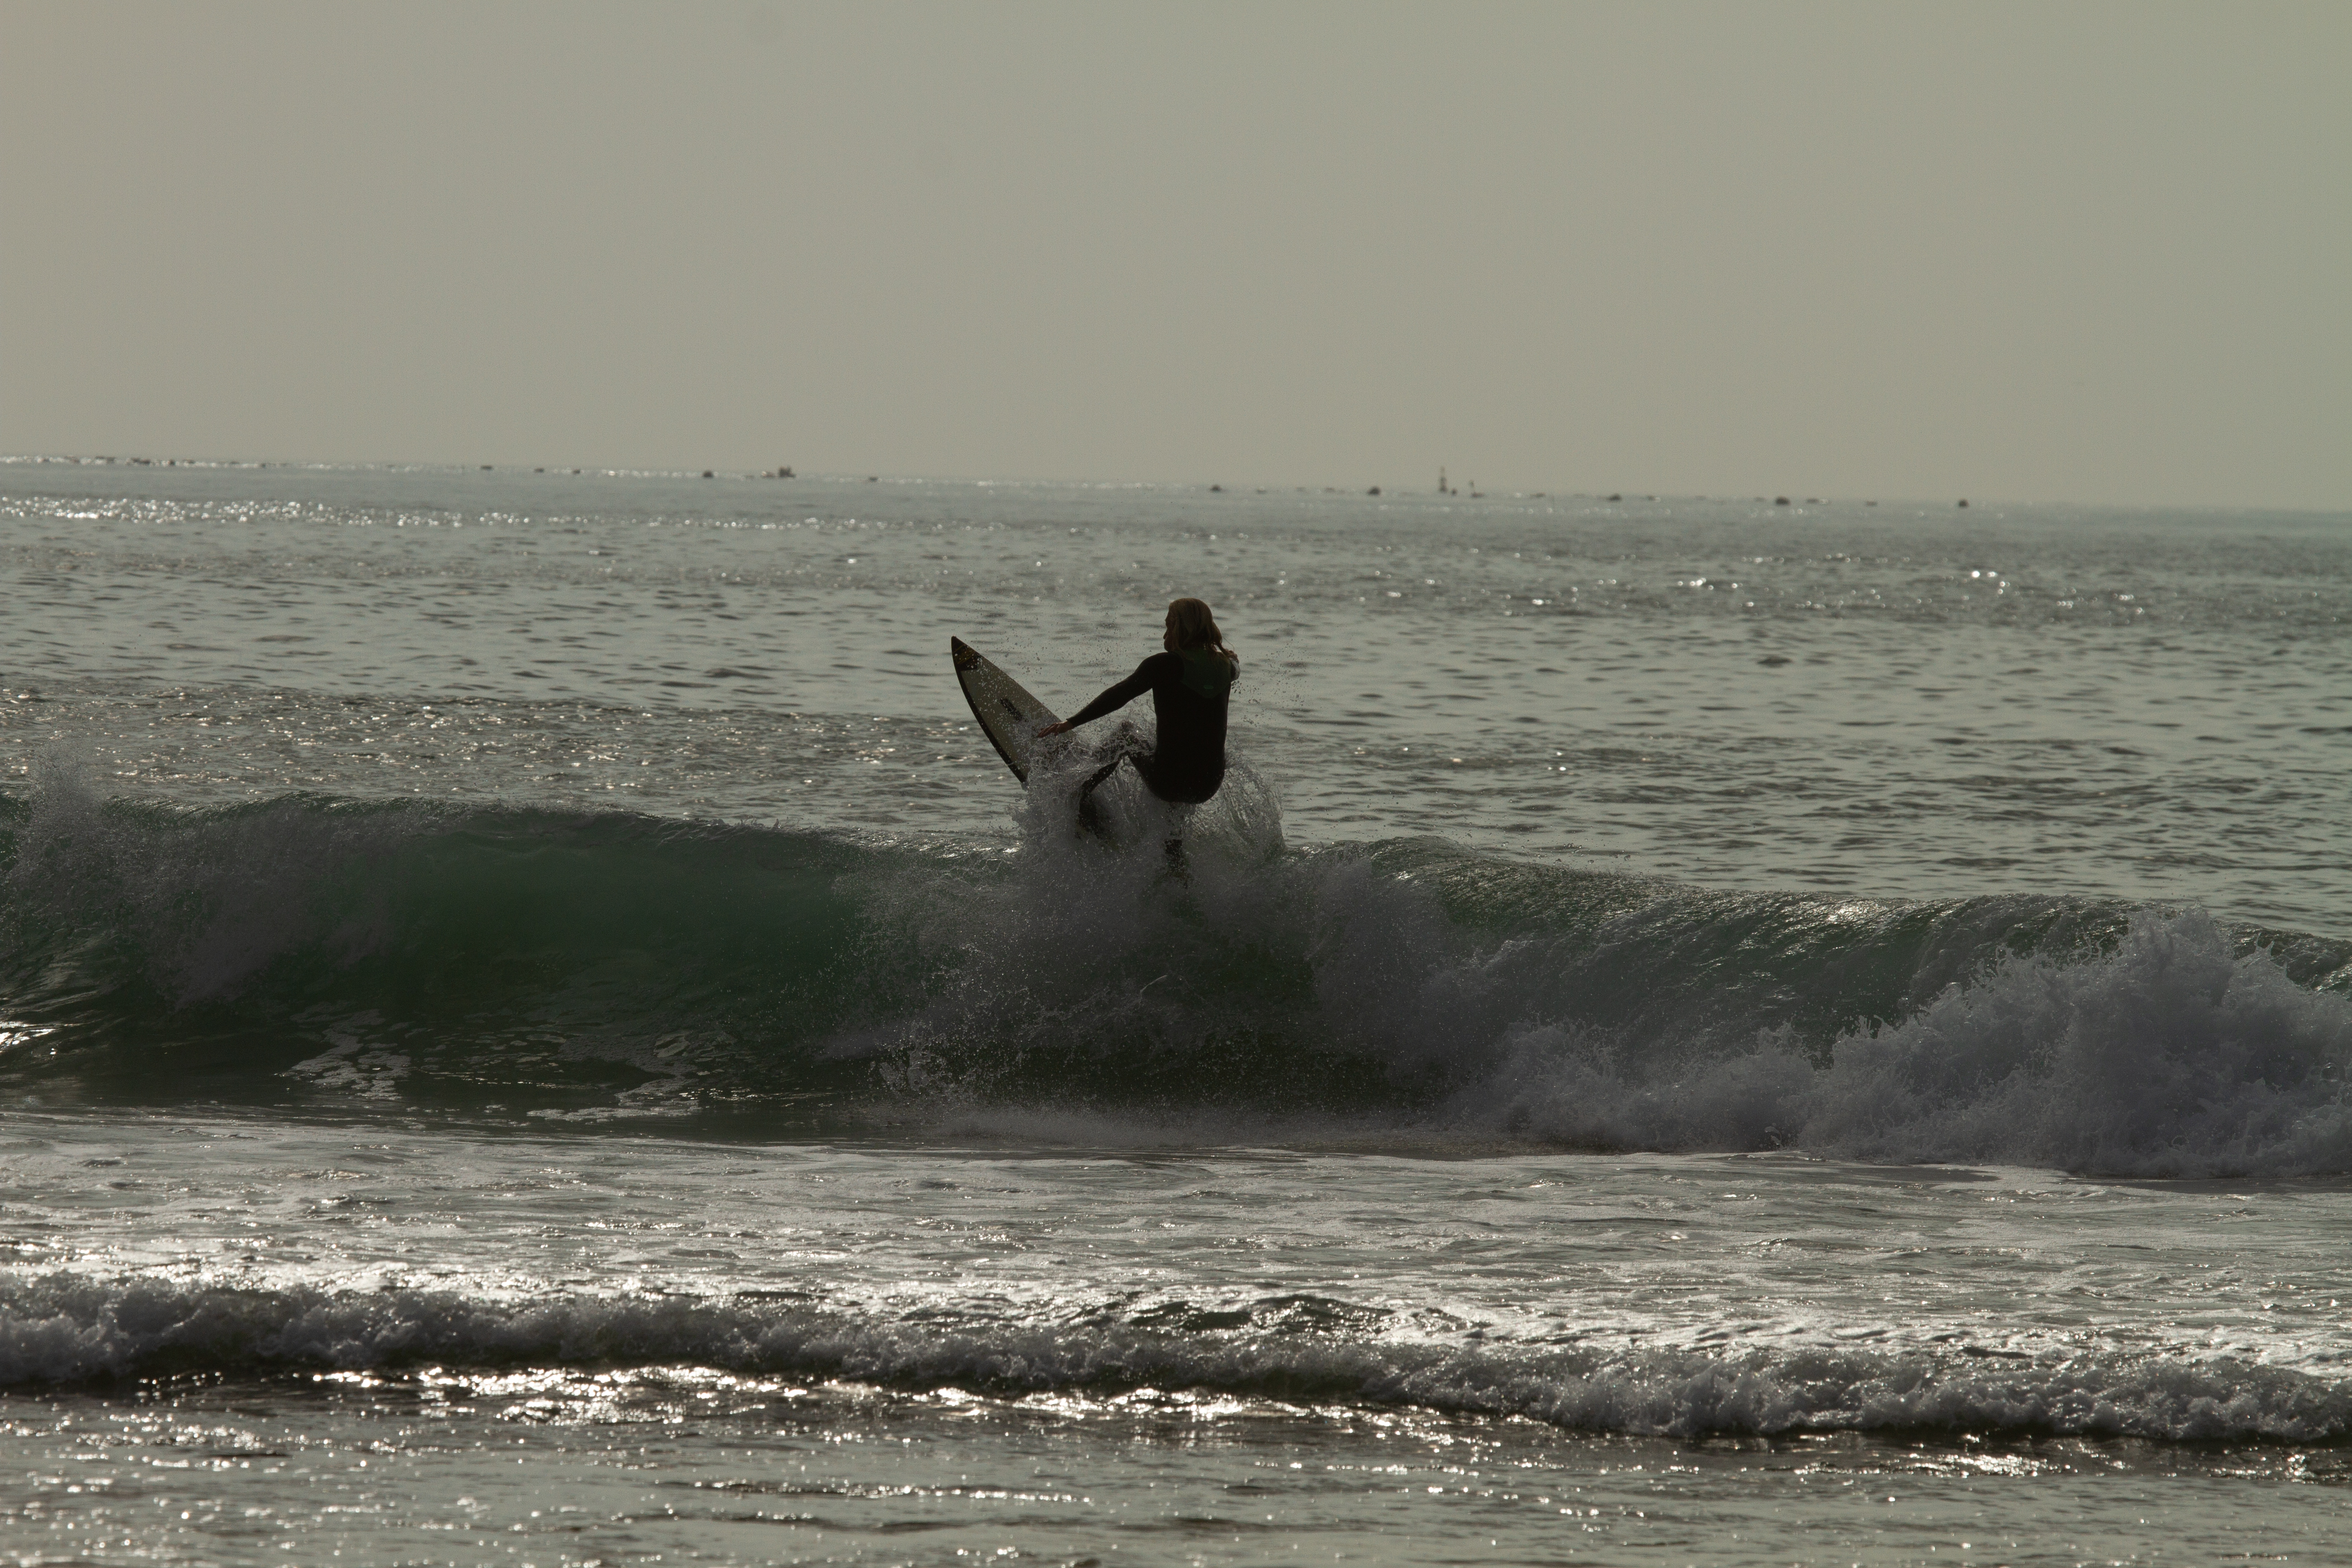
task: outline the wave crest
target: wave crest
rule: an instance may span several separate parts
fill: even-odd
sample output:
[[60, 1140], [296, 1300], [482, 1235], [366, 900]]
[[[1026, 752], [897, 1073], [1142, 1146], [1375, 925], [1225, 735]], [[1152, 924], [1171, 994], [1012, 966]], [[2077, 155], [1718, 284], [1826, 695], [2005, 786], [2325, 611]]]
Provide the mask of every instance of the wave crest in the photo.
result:
[[1743, 1150], [1790, 1146], [1867, 1159], [2005, 1162], [2145, 1176], [2352, 1172], [2352, 943], [2223, 927], [2199, 911], [2023, 895], [1907, 904], [1701, 889], [1635, 877], [1508, 861], [1429, 838], [1283, 852], [1269, 799], [1197, 836], [1188, 879], [1172, 879], [1156, 841], [1115, 853], [1035, 823], [1021, 845], [876, 846], [776, 828], [293, 798], [218, 812], [175, 813], [45, 787], [33, 801], [0, 799], [0, 1075], [25, 1090], [151, 1101], [159, 1096], [611, 1121], [799, 1117], [1077, 1111], [1189, 1128], [1181, 1137], [1280, 1136], [1283, 1124], [1596, 1149]]
[[1491, 1343], [1474, 1348], [1302, 1329], [1276, 1313], [1270, 1329], [1249, 1320], [1188, 1331], [1164, 1327], [1168, 1314], [1078, 1327], [941, 1326], [872, 1320], [809, 1307], [726, 1298], [563, 1296], [508, 1303], [411, 1290], [341, 1293], [238, 1289], [54, 1276], [0, 1282], [0, 1387], [206, 1373], [264, 1376], [324, 1371], [686, 1364], [909, 1389], [961, 1387], [999, 1396], [1159, 1388], [1286, 1399], [1409, 1405], [1451, 1413], [1526, 1416], [1572, 1429], [1654, 1436], [1907, 1430], [2123, 1436], [2161, 1440], [2332, 1441], [2352, 1435], [2352, 1384], [2224, 1358], [2054, 1356], [2028, 1361], [1941, 1353], [1808, 1350], [1605, 1352]]

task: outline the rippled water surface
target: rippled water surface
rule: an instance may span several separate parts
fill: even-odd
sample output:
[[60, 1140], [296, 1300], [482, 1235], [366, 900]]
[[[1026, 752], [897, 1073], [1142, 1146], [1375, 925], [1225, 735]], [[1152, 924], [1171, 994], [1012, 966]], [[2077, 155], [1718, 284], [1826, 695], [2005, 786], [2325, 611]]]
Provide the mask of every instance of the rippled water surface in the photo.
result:
[[1244, 660], [1239, 748], [1280, 786], [1286, 835], [1300, 843], [1430, 832], [1511, 853], [1622, 855], [1629, 867], [1719, 886], [1830, 888], [1885, 898], [2026, 889], [2183, 900], [2259, 922], [2352, 933], [2352, 824], [2341, 782], [2352, 759], [2352, 521], [2316, 514], [2190, 514], [1572, 498], [1398, 498], [1158, 489], [272, 469], [202, 472], [11, 464], [0, 510], [0, 560], [13, 588], [0, 652], [16, 690], [4, 737], [15, 765], [62, 737], [112, 779], [191, 803], [307, 788], [625, 805], [846, 829], [1002, 835], [1004, 781], [942, 672], [946, 637], [964, 635], [1067, 712], [1155, 647], [1159, 605], [1182, 591], [1210, 597]]
[[[28, 1562], [2333, 1562], [2352, 1534], [2352, 518], [1805, 501], [1488, 497], [12, 461], [0, 468], [0, 1554]], [[945, 655], [964, 636], [1066, 713], [1150, 651], [1167, 597], [1207, 596], [1241, 658], [1231, 778], [1171, 874], [1154, 828], [1112, 847], [1074, 837], [1063, 772], [1022, 793], [971, 724]]]

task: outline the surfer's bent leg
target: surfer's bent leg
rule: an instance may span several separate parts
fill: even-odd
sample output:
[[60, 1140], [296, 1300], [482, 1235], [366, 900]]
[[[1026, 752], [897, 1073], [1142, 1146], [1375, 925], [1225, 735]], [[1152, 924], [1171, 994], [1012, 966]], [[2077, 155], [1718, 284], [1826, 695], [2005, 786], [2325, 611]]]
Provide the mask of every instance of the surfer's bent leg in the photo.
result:
[[1100, 764], [1080, 787], [1079, 795], [1082, 801], [1108, 779], [1122, 763], [1148, 753], [1149, 749], [1143, 742], [1140, 733], [1131, 722], [1122, 722], [1095, 755]]
[[1101, 764], [1086, 779], [1077, 791], [1077, 812], [1081, 823], [1090, 827], [1097, 826], [1098, 809], [1092, 798], [1096, 789], [1108, 780], [1121, 764], [1144, 754], [1146, 751], [1139, 733], [1132, 723], [1122, 723], [1110, 739], [1097, 753]]
[[1129, 760], [1129, 753], [1122, 751], [1112, 756], [1110, 760], [1087, 777], [1079, 788], [1078, 795], [1082, 803], [1124, 763]]

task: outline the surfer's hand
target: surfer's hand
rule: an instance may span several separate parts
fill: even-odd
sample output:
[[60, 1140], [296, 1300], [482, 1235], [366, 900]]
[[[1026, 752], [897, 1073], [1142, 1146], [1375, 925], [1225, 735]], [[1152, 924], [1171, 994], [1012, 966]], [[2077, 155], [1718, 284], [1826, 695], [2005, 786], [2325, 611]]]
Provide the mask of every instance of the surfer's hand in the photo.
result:
[[1072, 727], [1067, 721], [1058, 721], [1043, 726], [1036, 732], [1039, 739], [1060, 735], [1067, 731]]

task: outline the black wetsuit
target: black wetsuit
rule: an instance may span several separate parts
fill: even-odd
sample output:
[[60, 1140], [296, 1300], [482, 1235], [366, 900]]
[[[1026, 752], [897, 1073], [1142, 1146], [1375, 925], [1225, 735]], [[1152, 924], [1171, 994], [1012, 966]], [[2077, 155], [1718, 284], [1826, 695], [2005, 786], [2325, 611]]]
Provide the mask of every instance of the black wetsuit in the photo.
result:
[[1115, 757], [1087, 787], [1108, 776], [1120, 760], [1131, 758], [1148, 787], [1162, 800], [1182, 804], [1204, 803], [1215, 794], [1224, 775], [1229, 689], [1236, 675], [1236, 661], [1212, 650], [1192, 649], [1181, 652], [1165, 651], [1148, 657], [1131, 676], [1106, 690], [1067, 721], [1074, 727], [1117, 710], [1148, 689], [1152, 692], [1159, 730], [1154, 751]]

